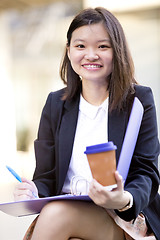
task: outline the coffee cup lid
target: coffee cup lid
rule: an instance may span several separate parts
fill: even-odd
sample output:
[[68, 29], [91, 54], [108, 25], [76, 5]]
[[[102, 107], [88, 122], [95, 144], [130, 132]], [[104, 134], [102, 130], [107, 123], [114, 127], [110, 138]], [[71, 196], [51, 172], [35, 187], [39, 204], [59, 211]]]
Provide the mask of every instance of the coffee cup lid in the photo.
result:
[[110, 141], [109, 142], [96, 145], [88, 146], [86, 147], [86, 151], [83, 153], [88, 154], [90, 154], [102, 152], [114, 150], [118, 149], [117, 148], [117, 146], [112, 143], [114, 142]]

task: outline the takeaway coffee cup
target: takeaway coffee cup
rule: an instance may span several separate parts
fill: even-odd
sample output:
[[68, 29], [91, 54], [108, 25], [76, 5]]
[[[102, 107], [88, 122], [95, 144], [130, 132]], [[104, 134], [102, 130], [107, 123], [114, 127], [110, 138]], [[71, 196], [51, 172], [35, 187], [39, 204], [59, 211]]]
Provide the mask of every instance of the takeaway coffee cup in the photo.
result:
[[87, 156], [93, 178], [97, 180], [98, 182], [104, 186], [109, 186], [112, 188], [111, 189], [116, 186], [116, 182], [114, 174], [116, 170], [116, 158], [115, 151], [117, 148], [113, 143], [112, 141], [105, 143], [96, 145], [88, 146], [86, 147], [86, 151], [84, 152]]

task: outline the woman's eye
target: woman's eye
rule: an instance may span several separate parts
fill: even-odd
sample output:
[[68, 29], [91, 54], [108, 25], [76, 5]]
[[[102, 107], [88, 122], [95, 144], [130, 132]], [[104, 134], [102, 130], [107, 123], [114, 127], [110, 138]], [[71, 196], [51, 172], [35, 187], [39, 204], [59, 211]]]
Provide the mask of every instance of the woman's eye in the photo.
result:
[[106, 48], [110, 48], [110, 46], [106, 45], [100, 45], [99, 48], [106, 49]]
[[79, 48], [83, 48], [86, 47], [82, 44], [80, 44], [75, 47]]

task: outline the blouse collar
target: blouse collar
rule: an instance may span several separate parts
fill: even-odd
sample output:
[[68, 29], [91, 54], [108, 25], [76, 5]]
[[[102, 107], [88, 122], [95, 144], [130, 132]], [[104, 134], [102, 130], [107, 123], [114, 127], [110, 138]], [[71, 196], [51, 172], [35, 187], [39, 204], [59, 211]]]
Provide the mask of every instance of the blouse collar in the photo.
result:
[[100, 109], [102, 109], [106, 112], [108, 112], [108, 96], [100, 106], [96, 106], [89, 103], [84, 99], [82, 95], [80, 95], [80, 97], [79, 110], [85, 115], [89, 118], [94, 119], [97, 115]]

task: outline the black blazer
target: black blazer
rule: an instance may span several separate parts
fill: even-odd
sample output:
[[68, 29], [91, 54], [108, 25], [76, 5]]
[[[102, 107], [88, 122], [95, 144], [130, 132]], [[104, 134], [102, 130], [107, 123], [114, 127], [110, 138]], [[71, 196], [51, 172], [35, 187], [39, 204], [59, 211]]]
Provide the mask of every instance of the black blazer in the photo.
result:
[[[60, 194], [65, 180], [71, 157], [78, 116], [80, 95], [79, 93], [75, 99], [66, 101], [60, 100], [65, 90], [63, 89], [49, 95], [43, 110], [38, 133], [38, 137], [35, 143], [36, 167], [33, 179], [38, 189], [40, 197], [52, 196]], [[158, 166], [159, 144], [157, 132], [156, 112], [151, 88], [135, 85], [135, 93], [133, 97], [136, 96], [141, 102], [144, 108], [144, 113], [138, 138], [132, 159], [128, 176], [125, 185], [125, 190], [127, 190], [133, 195], [134, 201], [133, 207], [130, 209], [121, 213], [117, 211], [116, 212], [122, 219], [129, 221], [136, 218], [141, 211], [145, 214], [147, 221], [159, 240], [160, 240], [160, 196], [158, 195], [159, 179]], [[117, 144], [116, 158], [118, 163], [120, 153], [131, 109], [131, 100], [126, 105], [123, 111], [113, 111], [108, 114], [108, 140], [113, 141], [116, 146]]]

